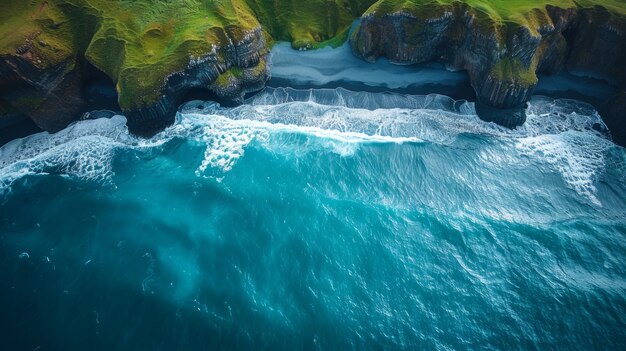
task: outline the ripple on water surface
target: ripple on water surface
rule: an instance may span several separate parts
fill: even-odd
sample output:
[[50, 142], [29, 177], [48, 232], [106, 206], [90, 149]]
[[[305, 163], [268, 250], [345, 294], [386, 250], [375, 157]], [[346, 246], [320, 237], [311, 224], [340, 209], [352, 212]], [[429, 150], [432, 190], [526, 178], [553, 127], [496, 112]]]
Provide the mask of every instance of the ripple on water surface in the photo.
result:
[[626, 317], [626, 151], [610, 142], [600, 116], [588, 105], [574, 101], [536, 97], [528, 104], [526, 125], [510, 130], [478, 119], [473, 104], [438, 95], [418, 96], [327, 90], [268, 89], [236, 108], [225, 108], [209, 102], [192, 101], [182, 106], [175, 124], [149, 140], [128, 135], [124, 116], [80, 122], [56, 134], [40, 133], [0, 147], [0, 317], [10, 349], [154, 349], [263, 348], [544, 349], [618, 349], [625, 343]]

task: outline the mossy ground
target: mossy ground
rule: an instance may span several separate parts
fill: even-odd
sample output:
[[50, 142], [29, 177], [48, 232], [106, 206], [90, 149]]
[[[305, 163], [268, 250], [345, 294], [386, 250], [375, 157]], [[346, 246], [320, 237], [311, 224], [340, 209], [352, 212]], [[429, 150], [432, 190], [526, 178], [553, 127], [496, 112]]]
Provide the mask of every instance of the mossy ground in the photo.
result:
[[622, 0], [379, 0], [368, 9], [367, 13], [378, 14], [385, 14], [403, 11], [414, 14], [418, 14], [433, 7], [438, 7], [444, 5], [451, 5], [455, 3], [462, 3], [466, 4], [472, 8], [490, 16], [493, 21], [508, 21], [517, 22], [535, 9], [544, 9], [549, 5], [562, 8], [590, 8], [596, 6], [601, 6], [613, 13], [622, 16], [626, 16], [626, 2]]
[[150, 104], [159, 98], [167, 76], [188, 66], [191, 57], [197, 58], [210, 53], [214, 45], [223, 46], [232, 41], [241, 40], [245, 33], [262, 25], [273, 39], [291, 41], [295, 47], [317, 48], [320, 42], [337, 45], [336, 37], [345, 40], [345, 34], [353, 19], [362, 13], [373, 1], [351, 0], [328, 1], [324, 0], [303, 1], [289, 0], [276, 1], [262, 0], [166, 0], [143, 1], [119, 0], [36, 0], [26, 1], [0, 0], [2, 11], [0, 15], [0, 54], [15, 54], [26, 44], [35, 55], [32, 62], [41, 69], [71, 60], [77, 55], [82, 55], [116, 82], [122, 108], [134, 108]]
[[0, 55], [11, 54], [23, 51], [28, 47], [32, 47], [31, 53], [35, 55], [30, 59], [38, 68], [44, 68], [64, 62], [73, 56], [77, 50], [75, 37], [77, 33], [67, 26], [62, 26], [58, 24], [67, 22], [67, 17], [57, 6], [35, 1], [19, 1], [1, 0], [0, 5], [0, 50]]
[[313, 48], [318, 47], [319, 43], [327, 41], [329, 45], [337, 45], [337, 36], [343, 36], [344, 41], [351, 23], [373, 4], [376, 0], [310, 0], [306, 1], [298, 0], [246, 0], [268, 32], [277, 40], [290, 41], [295, 48]]
[[351, 22], [363, 13], [384, 14], [402, 11], [417, 14], [441, 10], [443, 5], [466, 3], [491, 25], [507, 22], [513, 22], [532, 27], [543, 20], [541, 13], [547, 4], [562, 7], [588, 7], [600, 5], [621, 16], [626, 16], [626, 6], [623, 0], [464, 0], [208, 0], [157, 0], [147, 1], [125, 0], [0, 0], [0, 55], [10, 55], [27, 50], [30, 61], [40, 69], [69, 62], [83, 54], [89, 61], [112, 78], [117, 85], [120, 105], [123, 109], [137, 108], [155, 102], [162, 93], [166, 78], [172, 73], [183, 70], [189, 63], [191, 57], [200, 57], [211, 51], [214, 45], [222, 46], [232, 40], [239, 40], [245, 32], [262, 25], [269, 38], [290, 41], [295, 48], [315, 48], [326, 45], [336, 46], [344, 42]]
[[[472, 28], [494, 37], [502, 48], [507, 47], [507, 35], [520, 27], [527, 28], [532, 35], [539, 36], [539, 28], [552, 23], [547, 11], [547, 6], [553, 6], [566, 9], [571, 8], [591, 8], [597, 6], [601, 6], [608, 10], [612, 15], [621, 18], [626, 17], [626, 1], [622, 0], [379, 0], [366, 11], [365, 15], [380, 16], [402, 12], [420, 18], [435, 18], [443, 16], [445, 12], [453, 13], [454, 9], [462, 6], [471, 12], [477, 25]], [[517, 58], [504, 54], [502, 58], [491, 67], [490, 72], [493, 76], [502, 81], [507, 81], [525, 87], [534, 86], [537, 82], [536, 69], [541, 55], [535, 55], [529, 64], [525, 65]], [[420, 27], [412, 28], [415, 33], [419, 33]], [[540, 48], [540, 52], [546, 48]]]

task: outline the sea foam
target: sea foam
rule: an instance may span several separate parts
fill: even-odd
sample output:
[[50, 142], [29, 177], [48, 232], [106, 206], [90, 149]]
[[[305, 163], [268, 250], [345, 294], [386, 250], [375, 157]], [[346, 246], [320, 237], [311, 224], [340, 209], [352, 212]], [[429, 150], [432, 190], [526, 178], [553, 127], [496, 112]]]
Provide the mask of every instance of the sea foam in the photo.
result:
[[[193, 101], [181, 106], [181, 116], [193, 116], [197, 123], [203, 123], [202, 119], [212, 120], [211, 131], [211, 145], [218, 145], [225, 140], [231, 140], [218, 151], [209, 146], [200, 174], [210, 166], [229, 170], [237, 159], [243, 155], [245, 145], [257, 136], [266, 141], [271, 133], [305, 133], [342, 142], [431, 142], [451, 145], [460, 135], [469, 134], [496, 137], [514, 144], [517, 151], [524, 155], [541, 159], [553, 167], [561, 175], [567, 185], [599, 206], [600, 202], [595, 196], [594, 183], [604, 166], [603, 156], [613, 145], [609, 139], [609, 132], [596, 110], [588, 104], [568, 99], [554, 99], [538, 96], [531, 100], [526, 111], [527, 119], [525, 124], [514, 130], [481, 120], [476, 113], [473, 103], [438, 95], [417, 96], [387, 93], [353, 92], [343, 89], [318, 89], [300, 90], [289, 88], [268, 88], [248, 100], [246, 104], [233, 108], [224, 108], [214, 103]], [[345, 145], [343, 154], [348, 155], [356, 149], [348, 148], [351, 152], [345, 152]], [[341, 150], [340, 144], [334, 143], [335, 150]]]
[[136, 142], [136, 138], [130, 135], [126, 127], [126, 118], [118, 115], [108, 119], [104, 118], [100, 119], [80, 121], [73, 124], [60, 132], [52, 134], [45, 132], [14, 140], [0, 148], [0, 195], [9, 190], [14, 181], [28, 175], [53, 173], [81, 178], [86, 180], [101, 181], [109, 179], [113, 174], [111, 162], [115, 148], [131, 145]]
[[354, 92], [343, 89], [317, 89], [299, 90], [288, 88], [267, 88], [238, 107], [228, 108], [212, 102], [192, 101], [181, 106], [175, 124], [150, 139], [141, 139], [129, 135], [123, 115], [105, 119], [80, 121], [56, 134], [41, 133], [9, 143], [0, 149], [0, 182], [3, 192], [16, 180], [26, 175], [51, 172], [95, 180], [109, 179], [113, 173], [110, 163], [116, 149], [152, 149], [176, 138], [193, 141], [205, 147], [204, 156], [196, 171], [197, 175], [222, 179], [245, 153], [246, 147], [254, 141], [268, 148], [274, 135], [303, 134], [317, 139], [319, 144], [343, 156], [351, 156], [361, 143], [417, 143], [428, 142], [451, 146], [461, 135], [476, 135], [496, 139], [514, 146], [512, 151], [545, 162], [562, 176], [567, 185], [596, 204], [601, 203], [595, 196], [594, 182], [603, 166], [603, 155], [612, 147], [606, 127], [597, 112], [590, 105], [572, 100], [535, 97], [528, 103], [526, 124], [515, 129], [510, 129], [479, 119], [473, 103], [440, 95], [427, 95], [421, 96], [386, 93]]

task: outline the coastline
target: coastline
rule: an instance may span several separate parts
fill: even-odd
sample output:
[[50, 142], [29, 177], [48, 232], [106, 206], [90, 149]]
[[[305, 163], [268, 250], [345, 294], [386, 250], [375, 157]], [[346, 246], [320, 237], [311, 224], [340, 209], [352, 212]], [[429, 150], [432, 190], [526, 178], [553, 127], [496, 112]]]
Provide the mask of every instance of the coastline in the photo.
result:
[[[396, 65], [383, 58], [372, 63], [361, 60], [352, 54], [348, 42], [336, 48], [327, 47], [315, 50], [304, 51], [292, 49], [289, 43], [283, 42], [275, 45], [270, 53], [269, 76], [266, 86], [272, 88], [317, 89], [330, 89], [341, 88], [354, 91], [373, 92], [387, 92], [412, 95], [438, 94], [447, 96], [455, 100], [466, 100], [472, 102], [478, 102], [466, 71], [450, 71], [442, 64], [435, 62], [412, 65]], [[539, 81], [533, 95], [546, 96], [552, 98], [565, 98], [577, 100], [591, 104], [602, 114], [606, 113], [606, 97], [618, 92], [619, 88], [600, 79], [576, 76], [566, 71], [553, 75], [539, 74]], [[85, 88], [88, 94], [90, 108], [82, 113], [100, 110], [117, 111], [117, 96], [111, 82], [101, 78], [88, 84]], [[24, 115], [17, 115], [0, 121], [5, 124], [0, 125], [0, 147], [12, 140], [43, 131]], [[181, 106], [193, 99], [209, 100], [212, 95], [204, 91], [188, 93]], [[607, 123], [612, 134], [619, 125]], [[506, 110], [496, 109], [493, 113], [506, 115]], [[624, 146], [626, 141], [622, 139], [614, 140], [618, 145]], [[254, 96], [258, 91], [246, 94], [246, 98]], [[495, 121], [505, 125], [507, 121]], [[509, 127], [516, 127], [515, 123]]]

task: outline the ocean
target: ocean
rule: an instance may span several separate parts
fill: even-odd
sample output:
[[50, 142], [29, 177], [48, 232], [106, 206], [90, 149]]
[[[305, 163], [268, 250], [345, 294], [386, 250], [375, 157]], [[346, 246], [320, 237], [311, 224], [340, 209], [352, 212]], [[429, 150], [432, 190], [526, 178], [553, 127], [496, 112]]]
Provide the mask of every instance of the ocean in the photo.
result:
[[268, 88], [233, 109], [210, 102], [193, 101], [181, 106], [174, 125], [148, 140], [128, 134], [125, 116], [79, 121], [57, 134], [40, 133], [12, 141], [0, 148], [0, 321], [4, 350], [31, 350], [376, 349], [438, 350], [515, 349], [617, 350], [626, 348], [626, 149], [613, 144], [600, 116], [591, 106], [578, 101], [534, 96], [526, 110], [526, 124], [513, 130], [479, 120], [473, 103], [441, 96], [354, 92], [343, 89], [296, 89]]

